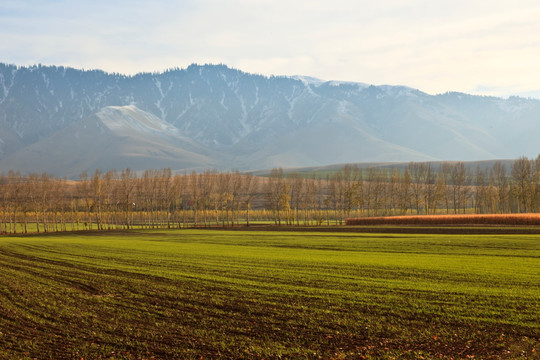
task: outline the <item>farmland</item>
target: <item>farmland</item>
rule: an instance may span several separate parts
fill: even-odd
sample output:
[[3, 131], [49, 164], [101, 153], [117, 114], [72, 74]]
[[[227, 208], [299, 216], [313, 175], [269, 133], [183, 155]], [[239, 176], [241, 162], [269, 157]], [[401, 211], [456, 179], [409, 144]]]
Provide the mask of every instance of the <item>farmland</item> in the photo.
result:
[[490, 225], [507, 226], [526, 225], [536, 226], [540, 225], [540, 214], [535, 213], [529, 214], [480, 214], [458, 215], [435, 215], [413, 216], [374, 217], [368, 218], [354, 218], [345, 220], [347, 225], [418, 225], [422, 226], [429, 225], [443, 226], [448, 225]]
[[116, 359], [287, 358], [323, 359], [393, 358], [406, 359], [429, 358], [535, 358], [540, 350], [540, 236], [533, 234], [511, 235], [385, 234], [267, 231], [143, 230], [52, 234], [0, 237], [0, 358], [31, 359]]

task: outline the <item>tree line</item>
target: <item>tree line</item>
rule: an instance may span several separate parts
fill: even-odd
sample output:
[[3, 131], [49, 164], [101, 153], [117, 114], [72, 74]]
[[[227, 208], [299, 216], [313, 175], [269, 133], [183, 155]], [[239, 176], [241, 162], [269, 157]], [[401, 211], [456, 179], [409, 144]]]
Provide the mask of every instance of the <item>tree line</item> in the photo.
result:
[[22, 175], [13, 171], [0, 176], [0, 233], [43, 232], [94, 229], [175, 228], [190, 226], [232, 226], [257, 222], [292, 225], [342, 224], [346, 218], [356, 217], [474, 213], [483, 214], [540, 212], [540, 154], [536, 159], [520, 158], [507, 167], [499, 161], [490, 167], [479, 167], [471, 171], [463, 162], [434, 164], [410, 162], [405, 168], [363, 168], [347, 165], [340, 170], [324, 176], [293, 173], [285, 174], [282, 169], [273, 169], [268, 177], [260, 177], [235, 171], [229, 172], [207, 171], [201, 173], [173, 174], [170, 169], [148, 170], [138, 174], [128, 168], [122, 171], [95, 172], [91, 175], [83, 173], [78, 181], [70, 181], [43, 174]]

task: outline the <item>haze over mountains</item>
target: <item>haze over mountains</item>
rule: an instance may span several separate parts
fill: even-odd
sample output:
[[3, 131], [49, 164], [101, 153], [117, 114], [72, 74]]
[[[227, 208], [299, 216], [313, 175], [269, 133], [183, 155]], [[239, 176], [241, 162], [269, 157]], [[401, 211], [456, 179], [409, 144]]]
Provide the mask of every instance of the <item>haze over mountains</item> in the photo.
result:
[[128, 166], [135, 170], [170, 167], [174, 170], [216, 168], [249, 170], [276, 167], [292, 167], [373, 161], [480, 160], [525, 156], [536, 157], [540, 151], [540, 101], [514, 97], [507, 99], [452, 93], [433, 96], [404, 86], [373, 86], [359, 83], [327, 81], [306, 77], [268, 77], [246, 73], [220, 65], [192, 65], [187, 68], [132, 76], [48, 66], [20, 67], [0, 63], [0, 173], [13, 168], [25, 172], [46, 171], [58, 176], [76, 177], [83, 171], [122, 169]]

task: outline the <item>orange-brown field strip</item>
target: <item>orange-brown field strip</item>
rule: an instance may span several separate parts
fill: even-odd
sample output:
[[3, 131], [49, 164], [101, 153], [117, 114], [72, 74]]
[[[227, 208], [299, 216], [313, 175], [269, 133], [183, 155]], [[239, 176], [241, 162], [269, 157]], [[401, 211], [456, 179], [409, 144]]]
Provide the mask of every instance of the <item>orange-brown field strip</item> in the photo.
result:
[[506, 225], [510, 226], [515, 225], [540, 225], [540, 213], [528, 213], [526, 214], [479, 214], [457, 215], [428, 215], [406, 216], [379, 217], [359, 218], [354, 218], [346, 219], [346, 225]]

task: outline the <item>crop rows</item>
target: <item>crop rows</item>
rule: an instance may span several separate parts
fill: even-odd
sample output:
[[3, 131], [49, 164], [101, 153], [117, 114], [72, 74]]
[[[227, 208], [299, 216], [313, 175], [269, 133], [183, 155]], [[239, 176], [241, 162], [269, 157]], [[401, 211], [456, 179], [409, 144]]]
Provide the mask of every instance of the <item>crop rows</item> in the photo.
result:
[[202, 359], [281, 359], [440, 358], [533, 358], [539, 349], [540, 277], [538, 236], [371, 235], [342, 233], [232, 232], [204, 230], [79, 233], [4, 238], [0, 242], [0, 358], [19, 359]]

